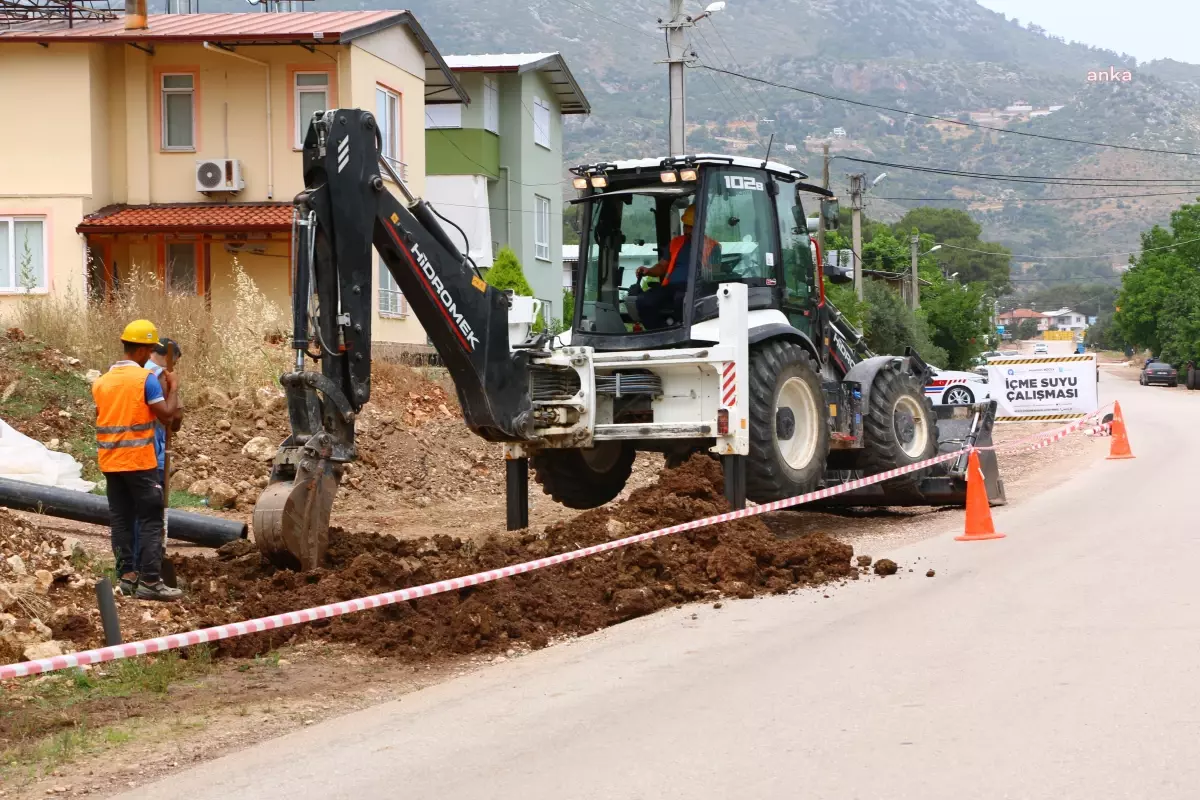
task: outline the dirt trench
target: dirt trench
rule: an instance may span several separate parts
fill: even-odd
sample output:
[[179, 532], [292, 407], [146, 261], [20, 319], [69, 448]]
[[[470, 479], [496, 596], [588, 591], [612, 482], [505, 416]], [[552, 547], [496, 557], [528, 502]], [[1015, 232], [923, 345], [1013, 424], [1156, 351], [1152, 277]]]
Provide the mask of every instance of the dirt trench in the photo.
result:
[[[586, 633], [672, 605], [708, 598], [775, 593], [852, 575], [852, 548], [822, 533], [781, 540], [756, 517], [675, 535], [481, 586], [336, 618], [215, 643], [217, 655], [251, 656], [288, 643], [313, 639], [356, 643], [374, 654], [416, 659], [520, 647], [542, 648], [555, 638]], [[215, 558], [194, 557], [179, 560], [176, 573], [188, 593], [180, 616], [199, 626], [210, 626], [371, 595], [521, 562], [727, 511], [720, 465], [699, 455], [680, 468], [663, 471], [657, 484], [634, 491], [629, 499], [548, 527], [544, 533], [489, 537], [479, 542], [444, 535], [414, 539], [333, 529], [326, 567], [302, 574], [272, 567], [247, 541], [225, 546]], [[71, 638], [79, 645], [95, 643], [81, 641], [85, 623], [72, 619]]]

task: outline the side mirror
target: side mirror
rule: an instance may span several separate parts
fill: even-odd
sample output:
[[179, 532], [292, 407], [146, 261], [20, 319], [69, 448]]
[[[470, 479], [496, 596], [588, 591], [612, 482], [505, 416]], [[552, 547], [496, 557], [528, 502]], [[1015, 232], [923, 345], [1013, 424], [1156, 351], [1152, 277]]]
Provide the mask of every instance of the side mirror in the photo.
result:
[[840, 214], [839, 202], [836, 198], [823, 198], [821, 201], [821, 214], [827, 230], [837, 230], [839, 224]]
[[853, 267], [845, 267], [826, 264], [824, 268], [824, 274], [832, 284], [840, 285], [853, 283]]

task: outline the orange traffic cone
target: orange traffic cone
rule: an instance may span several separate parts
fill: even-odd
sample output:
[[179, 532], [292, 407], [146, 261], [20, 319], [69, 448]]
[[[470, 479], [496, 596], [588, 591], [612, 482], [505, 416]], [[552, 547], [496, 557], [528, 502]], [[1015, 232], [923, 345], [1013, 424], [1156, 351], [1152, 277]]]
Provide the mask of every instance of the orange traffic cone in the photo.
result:
[[1113, 418], [1111, 422], [1111, 440], [1110, 455], [1106, 458], [1110, 460], [1135, 458], [1131, 451], [1119, 402], [1114, 402]]
[[956, 541], [978, 541], [1005, 538], [1005, 534], [996, 532], [994, 528], [984, 479], [977, 452], [973, 450], [969, 453], [965, 526], [964, 535], [955, 537]]

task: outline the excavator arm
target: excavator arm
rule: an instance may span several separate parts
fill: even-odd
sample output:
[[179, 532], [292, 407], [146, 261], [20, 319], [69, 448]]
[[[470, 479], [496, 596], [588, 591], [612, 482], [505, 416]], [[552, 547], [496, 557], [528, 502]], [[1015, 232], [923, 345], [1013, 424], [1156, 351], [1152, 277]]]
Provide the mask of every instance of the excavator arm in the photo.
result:
[[[278, 564], [312, 569], [320, 565], [327, 547], [329, 518], [344, 464], [355, 460], [355, 419], [370, 398], [374, 271], [373, 250], [393, 278], [452, 376], [467, 425], [486, 440], [515, 443], [531, 438], [533, 414], [528, 387], [530, 349], [510, 348], [508, 329], [509, 295], [488, 285], [439, 224], [435, 210], [411, 193], [404, 181], [380, 155], [380, 132], [372, 113], [351, 108], [316, 113], [306, 136], [303, 154], [305, 190], [295, 198], [293, 233], [293, 369], [279, 378], [286, 394], [291, 432], [275, 456], [269, 484], [256, 505], [252, 519], [258, 549]], [[311, 359], [320, 369], [307, 368]]]

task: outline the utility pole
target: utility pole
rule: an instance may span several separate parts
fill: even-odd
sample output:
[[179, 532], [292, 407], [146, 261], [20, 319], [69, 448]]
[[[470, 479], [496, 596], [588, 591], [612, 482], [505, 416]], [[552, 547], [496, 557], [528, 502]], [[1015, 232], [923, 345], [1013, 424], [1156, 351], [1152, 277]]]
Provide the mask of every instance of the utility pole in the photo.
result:
[[919, 284], [918, 261], [919, 236], [915, 234], [910, 236], [911, 258], [911, 278], [910, 301], [910, 308], [915, 311], [919, 305], [919, 295], [920, 291]]
[[[829, 143], [827, 140], [823, 145], [823, 160], [822, 185], [826, 190], [830, 190], [830, 162]], [[825, 216], [822, 212], [819, 216], [818, 239], [818, 247], [823, 258], [826, 251], [826, 225]], [[823, 270], [825, 265], [823, 264], [819, 266]]]
[[851, 187], [852, 215], [853, 280], [856, 296], [859, 301], [863, 301], [862, 239], [861, 222], [861, 213], [863, 209], [863, 195], [865, 191], [865, 173], [850, 174]]
[[659, 26], [667, 31], [669, 78], [670, 111], [669, 122], [669, 150], [671, 157], [685, 155], [686, 126], [685, 61], [685, 27], [691, 26], [693, 22], [683, 13], [683, 0], [670, 0], [670, 18]]

